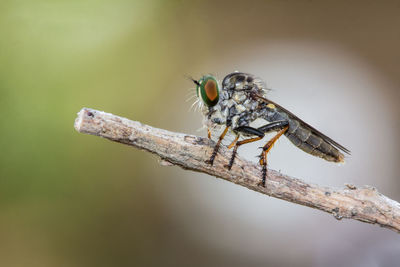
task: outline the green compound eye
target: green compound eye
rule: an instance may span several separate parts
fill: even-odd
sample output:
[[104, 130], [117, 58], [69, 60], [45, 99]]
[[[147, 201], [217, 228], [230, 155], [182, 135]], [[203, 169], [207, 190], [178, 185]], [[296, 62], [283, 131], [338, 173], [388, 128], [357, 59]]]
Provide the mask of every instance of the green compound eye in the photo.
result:
[[205, 75], [207, 76], [204, 76], [198, 81], [196, 90], [197, 92], [198, 97], [202, 97], [201, 98], [205, 104], [209, 107], [215, 106], [218, 102], [219, 98], [219, 91], [218, 84], [215, 77], [214, 77], [210, 75]]

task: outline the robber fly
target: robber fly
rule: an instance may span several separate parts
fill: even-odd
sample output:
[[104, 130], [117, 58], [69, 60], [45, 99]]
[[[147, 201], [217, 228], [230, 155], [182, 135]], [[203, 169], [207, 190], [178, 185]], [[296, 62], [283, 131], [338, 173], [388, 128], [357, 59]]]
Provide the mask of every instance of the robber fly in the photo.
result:
[[[212, 165], [217, 154], [222, 141], [230, 128], [235, 135], [235, 139], [227, 148], [234, 148], [229, 163], [226, 168], [231, 169], [236, 156], [238, 147], [245, 144], [260, 140], [264, 137], [266, 133], [274, 131], [276, 135], [263, 146], [259, 162], [262, 167], [262, 180], [259, 184], [265, 187], [265, 181], [267, 174], [267, 155], [276, 141], [283, 135], [284, 135], [297, 147], [310, 154], [332, 162], [344, 162], [344, 157], [343, 153], [350, 154], [349, 150], [306, 123], [289, 111], [276, 103], [266, 98], [267, 89], [263, 81], [250, 74], [237, 72], [226, 75], [222, 82], [222, 90], [219, 90], [218, 82], [214, 76], [206, 75], [198, 80], [192, 79], [196, 86], [196, 92], [200, 102], [205, 124], [208, 128], [208, 137], [211, 138], [210, 128], [217, 125], [225, 127], [216, 144], [211, 156], [207, 162]], [[250, 126], [250, 124], [260, 118], [268, 122], [267, 124], [256, 128]]]

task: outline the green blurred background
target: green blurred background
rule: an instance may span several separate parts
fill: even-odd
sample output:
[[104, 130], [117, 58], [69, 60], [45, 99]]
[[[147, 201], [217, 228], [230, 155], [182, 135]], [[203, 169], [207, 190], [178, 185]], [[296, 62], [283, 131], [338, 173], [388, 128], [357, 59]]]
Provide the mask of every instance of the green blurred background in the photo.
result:
[[[400, 260], [400, 242], [397, 234], [378, 227], [350, 221], [337, 222], [330, 216], [310, 209], [263, 196], [212, 177], [171, 167], [160, 167], [157, 158], [147, 153], [95, 137], [79, 134], [72, 128], [76, 113], [83, 107], [99, 109], [168, 130], [205, 135], [196, 131], [201, 125], [201, 114], [189, 112], [188, 91], [193, 86], [183, 75], [199, 76], [211, 72], [221, 78], [235, 70], [250, 72], [266, 79], [273, 88], [272, 97], [351, 149], [354, 153], [346, 165], [340, 168], [310, 157], [284, 141], [272, 152], [271, 166], [286, 173], [325, 185], [341, 186], [345, 183], [372, 184], [389, 197], [400, 200], [399, 162], [400, 38], [400, 1], [198, 1], [58, 0], [1, 0], [0, 5], [0, 131], [0, 266], [341, 266], [395, 266]], [[242, 150], [244, 156], [254, 159], [254, 150]]]

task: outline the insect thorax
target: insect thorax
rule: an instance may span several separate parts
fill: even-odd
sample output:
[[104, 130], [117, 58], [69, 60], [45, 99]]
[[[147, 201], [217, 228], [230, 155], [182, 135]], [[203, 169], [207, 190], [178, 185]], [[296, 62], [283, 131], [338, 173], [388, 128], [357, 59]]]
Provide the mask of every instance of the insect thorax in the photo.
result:
[[265, 93], [259, 81], [250, 76], [245, 75], [247, 74], [239, 75], [237, 73], [233, 76], [228, 75], [224, 80], [222, 84], [222, 89], [220, 93], [220, 99], [216, 106], [210, 107], [204, 106], [202, 110], [204, 117], [203, 123], [209, 128], [214, 128], [219, 125], [222, 126], [226, 126], [230, 125], [233, 129], [240, 126], [248, 126], [255, 120], [260, 118], [265, 119], [268, 111], [265, 103], [260, 102], [255, 98], [251, 96], [255, 93], [261, 94]]

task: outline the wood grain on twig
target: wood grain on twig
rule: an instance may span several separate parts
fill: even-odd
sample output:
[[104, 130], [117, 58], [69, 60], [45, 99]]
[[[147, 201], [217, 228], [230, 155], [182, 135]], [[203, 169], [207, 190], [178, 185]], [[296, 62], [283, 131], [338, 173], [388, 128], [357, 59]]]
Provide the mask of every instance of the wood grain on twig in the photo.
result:
[[214, 142], [206, 138], [174, 132], [156, 128], [108, 113], [87, 108], [83, 108], [78, 114], [75, 124], [75, 128], [78, 132], [95, 135], [151, 152], [159, 156], [164, 163], [180, 166], [185, 169], [206, 173], [226, 180], [270, 196], [317, 209], [330, 213], [337, 219], [348, 218], [379, 225], [400, 233], [400, 204], [379, 193], [375, 188], [368, 186], [357, 188], [352, 185], [348, 185], [343, 189], [337, 189], [310, 184], [299, 179], [287, 176], [273, 170], [268, 170], [268, 177], [265, 188], [257, 185], [260, 180], [260, 169], [257, 165], [239, 157], [230, 171], [223, 167], [229, 162], [230, 153], [226, 153], [226, 148], [222, 147], [212, 167], [204, 162], [212, 152]]

